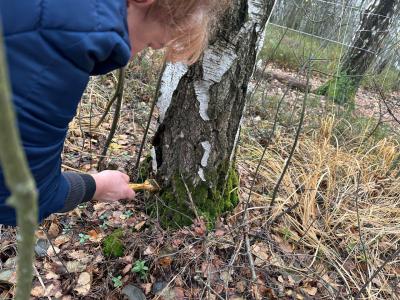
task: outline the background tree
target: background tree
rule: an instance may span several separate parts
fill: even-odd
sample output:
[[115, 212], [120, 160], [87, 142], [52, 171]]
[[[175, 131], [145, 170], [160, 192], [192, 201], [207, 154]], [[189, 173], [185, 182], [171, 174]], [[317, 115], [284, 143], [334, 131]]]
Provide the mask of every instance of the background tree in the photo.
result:
[[374, 61], [377, 53], [379, 53], [383, 46], [383, 42], [389, 33], [390, 26], [393, 21], [393, 17], [399, 8], [399, 0], [373, 0], [363, 14], [360, 26], [356, 32], [351, 46], [345, 55], [342, 60], [342, 64], [338, 67], [338, 71], [335, 78], [329, 81], [319, 89], [319, 93], [327, 95], [338, 104], [347, 104], [354, 107], [354, 98], [358, 88], [364, 76]]
[[153, 165], [162, 189], [158, 203], [158, 211], [161, 221], [166, 225], [181, 225], [191, 223], [194, 216], [202, 216], [211, 222], [222, 212], [235, 206], [238, 201], [238, 177], [234, 163], [236, 145], [238, 140], [241, 120], [246, 101], [249, 81], [254, 69], [257, 55], [263, 44], [264, 30], [274, 5], [274, 0], [235, 0], [230, 9], [225, 15], [213, 40], [200, 61], [189, 68], [180, 64], [167, 64], [161, 79], [160, 94], [157, 105], [159, 109], [159, 127], [154, 138]]

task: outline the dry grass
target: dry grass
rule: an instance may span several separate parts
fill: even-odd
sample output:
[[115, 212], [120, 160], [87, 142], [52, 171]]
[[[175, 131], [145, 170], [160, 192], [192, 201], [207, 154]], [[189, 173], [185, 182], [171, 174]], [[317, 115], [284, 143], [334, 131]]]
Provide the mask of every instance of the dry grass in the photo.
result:
[[[399, 247], [400, 233], [400, 185], [397, 175], [400, 170], [398, 165], [393, 165], [399, 151], [399, 144], [390, 138], [381, 140], [374, 146], [368, 149], [353, 143], [353, 147], [349, 148], [337, 143], [338, 139], [332, 133], [337, 122], [333, 116], [322, 118], [320, 128], [302, 136], [288, 171], [283, 180], [273, 215], [277, 215], [287, 208], [299, 202], [298, 207], [290, 213], [285, 215], [272, 230], [283, 237], [291, 246], [292, 254], [301, 255], [302, 265], [296, 260], [281, 257], [285, 263], [283, 267], [293, 271], [311, 272], [318, 275], [342, 296], [356, 292], [378, 267]], [[293, 142], [290, 136], [280, 135], [270, 147], [260, 169], [256, 190], [259, 194], [255, 205], [268, 205], [270, 199], [267, 193], [261, 196], [263, 190], [271, 191], [281, 172], [290, 147]], [[400, 258], [387, 265], [381, 273], [368, 287], [364, 296], [370, 299], [395, 299], [399, 288], [397, 280], [400, 273]], [[264, 149], [254, 140], [248, 139], [241, 144], [238, 163], [245, 169], [254, 170]]]

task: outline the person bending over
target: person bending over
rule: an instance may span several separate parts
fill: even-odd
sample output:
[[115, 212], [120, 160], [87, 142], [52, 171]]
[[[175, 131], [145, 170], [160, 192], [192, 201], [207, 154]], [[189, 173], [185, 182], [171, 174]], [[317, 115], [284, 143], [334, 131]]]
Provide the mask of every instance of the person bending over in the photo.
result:
[[[92, 175], [67, 172], [61, 172], [61, 154], [69, 123], [74, 117], [78, 104], [91, 75], [104, 74], [126, 65], [131, 57], [147, 47], [155, 49], [166, 48], [166, 59], [173, 62], [180, 61], [190, 64], [198, 58], [206, 45], [208, 37], [209, 25], [223, 5], [219, 0], [99, 0], [20, 0], [16, 1], [0, 1], [0, 16], [3, 32], [14, 106], [16, 111], [18, 125], [24, 149], [39, 192], [39, 221], [53, 213], [70, 211], [80, 204], [94, 199], [100, 201], [111, 201], [134, 198], [134, 192], [128, 187], [129, 177], [121, 172], [108, 170]], [[0, 168], [0, 224], [16, 225], [15, 210], [5, 203], [9, 193], [4, 182], [4, 174]]]

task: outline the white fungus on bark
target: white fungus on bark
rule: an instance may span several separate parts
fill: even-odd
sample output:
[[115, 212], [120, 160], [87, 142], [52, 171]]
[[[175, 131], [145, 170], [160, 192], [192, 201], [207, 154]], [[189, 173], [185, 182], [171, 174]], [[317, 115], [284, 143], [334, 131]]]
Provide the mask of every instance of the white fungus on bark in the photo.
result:
[[170, 105], [173, 93], [174, 93], [178, 85], [181, 78], [185, 75], [188, 70], [188, 66], [182, 63], [168, 63], [162, 75], [161, 82], [160, 91], [160, 95], [157, 102], [157, 106], [159, 110], [159, 122], [162, 123], [165, 117], [165, 115]]

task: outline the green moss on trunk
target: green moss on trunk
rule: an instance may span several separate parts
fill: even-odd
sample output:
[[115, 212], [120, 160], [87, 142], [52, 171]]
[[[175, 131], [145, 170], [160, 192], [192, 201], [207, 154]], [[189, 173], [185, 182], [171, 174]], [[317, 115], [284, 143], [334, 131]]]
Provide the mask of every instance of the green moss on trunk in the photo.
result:
[[342, 72], [338, 77], [330, 80], [322, 86], [317, 89], [315, 93], [321, 95], [325, 95], [331, 100], [333, 100], [336, 104], [343, 105], [347, 105], [350, 109], [354, 109], [355, 103], [355, 97], [359, 84], [358, 80], [352, 79], [352, 77]]
[[195, 218], [195, 214], [187, 191], [185, 185], [186, 184], [189, 190], [197, 211], [198, 215], [206, 220], [210, 228], [214, 226], [216, 218], [222, 213], [233, 209], [239, 201], [238, 189], [239, 183], [239, 178], [235, 168], [230, 168], [227, 172], [225, 167], [221, 171], [211, 171], [206, 174], [206, 182], [201, 182], [195, 185], [188, 180], [183, 181], [181, 175], [175, 175], [171, 181], [171, 185], [162, 190], [160, 197], [163, 203], [158, 202], [157, 208], [154, 202], [151, 209], [154, 214], [158, 213], [162, 226], [166, 228], [177, 228], [183, 226], [192, 224]]

